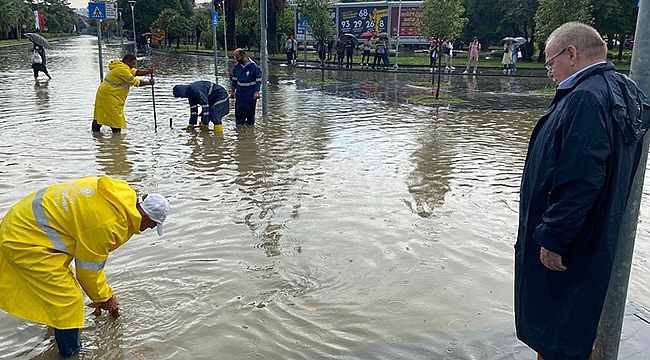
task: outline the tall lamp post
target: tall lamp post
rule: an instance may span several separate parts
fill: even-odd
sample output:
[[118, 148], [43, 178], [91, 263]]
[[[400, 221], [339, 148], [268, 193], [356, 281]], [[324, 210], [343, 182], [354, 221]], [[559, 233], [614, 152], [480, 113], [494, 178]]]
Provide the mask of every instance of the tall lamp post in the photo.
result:
[[397, 70], [398, 68], [398, 63], [399, 45], [401, 26], [401, 14], [402, 0], [399, 1], [398, 12], [397, 36], [396, 43], [396, 47], [395, 60], [394, 69]]
[[118, 8], [119, 20], [119, 26], [120, 46], [123, 47], [123, 24], [122, 18], [123, 8]]
[[134, 0], [129, 0], [128, 3], [130, 4], [132, 17], [133, 29], [134, 49], [134, 54], [137, 54], [137, 49], [136, 30], [135, 26], [134, 9], [136, 1]]

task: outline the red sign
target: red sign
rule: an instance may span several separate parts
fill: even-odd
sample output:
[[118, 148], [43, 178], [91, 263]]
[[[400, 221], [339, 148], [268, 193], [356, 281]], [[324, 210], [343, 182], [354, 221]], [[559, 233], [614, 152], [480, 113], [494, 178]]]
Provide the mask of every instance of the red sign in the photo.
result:
[[417, 30], [416, 25], [422, 13], [422, 8], [418, 7], [401, 7], [401, 16], [398, 16], [398, 7], [391, 7], [391, 36], [396, 36], [398, 27], [398, 18], [400, 22], [400, 42], [427, 41], [419, 33]]
[[44, 12], [43, 10], [39, 10], [39, 21], [40, 29], [43, 29], [45, 25]]

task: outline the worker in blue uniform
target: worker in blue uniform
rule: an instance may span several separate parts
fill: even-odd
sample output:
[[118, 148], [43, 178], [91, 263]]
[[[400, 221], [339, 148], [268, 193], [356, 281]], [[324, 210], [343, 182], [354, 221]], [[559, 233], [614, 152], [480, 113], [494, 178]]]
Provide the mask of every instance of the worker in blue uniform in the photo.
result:
[[234, 56], [237, 62], [233, 69], [232, 84], [232, 91], [229, 98], [236, 99], [235, 108], [236, 125], [254, 125], [255, 119], [255, 112], [256, 102], [260, 97], [261, 79], [262, 75], [259, 66], [247, 56], [243, 49], [239, 48], [234, 51]]
[[223, 132], [222, 118], [229, 113], [229, 103], [228, 94], [225, 88], [220, 85], [207, 81], [197, 81], [186, 85], [177, 85], [173, 87], [173, 93], [174, 97], [187, 98], [190, 106], [190, 115], [189, 124], [186, 130], [192, 130], [196, 127], [199, 113], [197, 108], [201, 107], [201, 112], [202, 120], [200, 126], [200, 130], [209, 130], [209, 123], [213, 122], [215, 132]]

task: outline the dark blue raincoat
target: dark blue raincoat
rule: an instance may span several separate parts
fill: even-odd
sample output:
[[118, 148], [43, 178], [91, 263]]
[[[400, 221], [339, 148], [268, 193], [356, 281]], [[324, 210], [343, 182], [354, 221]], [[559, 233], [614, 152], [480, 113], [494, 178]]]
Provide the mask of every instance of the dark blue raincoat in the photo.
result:
[[211, 121], [215, 124], [222, 124], [222, 118], [229, 113], [229, 97], [227, 91], [221, 86], [208, 81], [197, 81], [186, 85], [176, 85], [173, 89], [173, 95], [176, 97], [187, 98], [190, 106], [190, 118], [189, 123], [193, 125], [197, 125], [198, 109], [199, 105], [202, 109], [202, 124], [207, 125]]
[[[533, 130], [523, 173], [520, 194], [520, 211], [518, 237], [515, 247], [515, 318], [518, 338], [535, 350], [546, 360], [588, 359], [594, 342], [598, 323], [608, 285], [621, 223], [634, 175], [642, 153], [642, 139], [650, 122], [650, 103], [631, 80], [623, 75], [616, 73], [611, 63], [602, 63], [594, 66], [577, 75], [564, 89], [558, 89], [552, 102]], [[560, 272], [548, 270], [540, 261], [541, 246], [561, 255], [568, 270]]]

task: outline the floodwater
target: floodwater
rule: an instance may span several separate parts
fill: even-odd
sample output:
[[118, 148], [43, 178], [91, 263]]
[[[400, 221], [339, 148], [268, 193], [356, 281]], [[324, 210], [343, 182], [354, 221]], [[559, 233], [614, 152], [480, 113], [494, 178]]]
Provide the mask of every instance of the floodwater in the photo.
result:
[[[513, 249], [517, 225], [518, 187], [529, 134], [550, 97], [532, 92], [551, 85], [549, 80], [506, 77], [443, 76], [444, 91], [469, 102], [437, 109], [404, 104], [407, 97], [427, 92], [409, 83], [428, 81], [430, 75], [360, 72], [326, 72], [336, 83], [315, 86], [321, 72], [274, 65], [270, 70], [269, 116], [262, 119], [260, 102], [256, 127], [235, 128], [233, 112], [224, 119], [224, 134], [182, 131], [190, 111], [185, 101], [171, 97], [172, 85], [214, 77], [212, 58], [157, 54], [139, 59], [139, 67], [155, 66], [158, 74], [155, 95], [158, 130], [154, 131], [151, 87], [133, 88], [126, 105], [127, 129], [120, 135], [93, 136], [90, 131], [95, 91], [99, 83], [98, 54], [94, 37], [82, 37], [57, 42], [49, 53], [52, 81], [33, 82], [27, 48], [0, 48], [0, 216], [25, 195], [46, 185], [83, 176], [107, 175], [128, 181], [137, 191], [165, 193], [173, 206], [162, 239], [152, 230], [136, 236], [110, 256], [105, 272], [120, 301], [124, 316], [117, 321], [105, 316], [95, 318], [87, 308], [81, 359], [530, 359], [534, 355], [514, 337], [513, 302]], [[52, 331], [0, 312], [0, 359], [48, 359], [57, 357]], [[648, 200], [645, 191], [628, 298], [644, 305], [650, 304]], [[122, 55], [117, 47], [104, 48], [104, 64]], [[227, 84], [223, 66], [219, 74], [221, 84]]]

